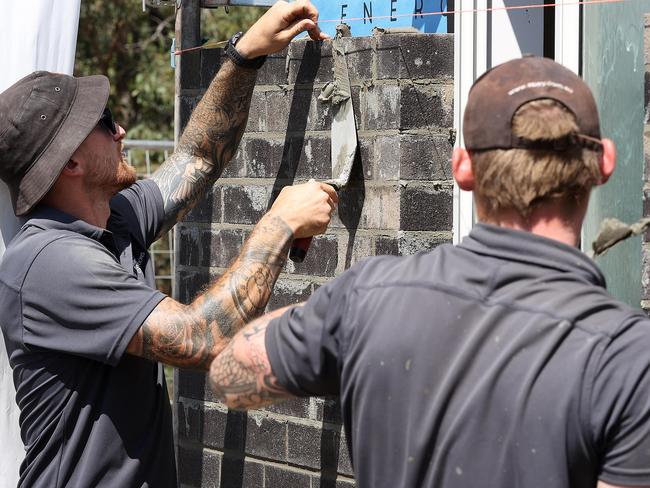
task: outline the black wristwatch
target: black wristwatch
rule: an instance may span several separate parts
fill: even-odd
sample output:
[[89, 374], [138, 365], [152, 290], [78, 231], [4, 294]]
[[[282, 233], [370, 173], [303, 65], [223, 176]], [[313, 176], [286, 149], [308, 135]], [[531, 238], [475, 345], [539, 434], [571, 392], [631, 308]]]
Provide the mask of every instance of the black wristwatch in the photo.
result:
[[236, 49], [236, 45], [243, 35], [243, 32], [238, 32], [231, 37], [225, 50], [225, 54], [238, 66], [251, 69], [258, 69], [262, 67], [266, 59], [266, 56], [262, 56], [251, 59], [244, 58]]

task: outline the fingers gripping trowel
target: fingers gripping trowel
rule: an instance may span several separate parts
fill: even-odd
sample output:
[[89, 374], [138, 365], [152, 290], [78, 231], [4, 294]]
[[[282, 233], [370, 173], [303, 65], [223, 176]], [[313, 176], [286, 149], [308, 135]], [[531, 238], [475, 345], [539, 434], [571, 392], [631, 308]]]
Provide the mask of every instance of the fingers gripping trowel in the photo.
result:
[[[332, 109], [331, 142], [332, 179], [324, 182], [334, 187], [337, 192], [347, 185], [358, 147], [358, 140], [347, 63], [342, 38], [350, 35], [349, 26], [340, 24], [337, 28], [337, 34], [333, 42], [334, 81], [327, 84], [322, 90], [319, 100], [331, 103]], [[299, 263], [305, 259], [312, 237], [295, 239], [289, 253], [291, 260]]]

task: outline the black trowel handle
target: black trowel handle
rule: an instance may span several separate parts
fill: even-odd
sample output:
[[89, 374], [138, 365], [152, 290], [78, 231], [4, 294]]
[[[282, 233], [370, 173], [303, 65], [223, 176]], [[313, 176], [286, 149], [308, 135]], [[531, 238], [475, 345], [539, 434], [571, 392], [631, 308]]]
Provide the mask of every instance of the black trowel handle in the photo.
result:
[[312, 241], [312, 237], [306, 237], [304, 238], [299, 238], [294, 240], [291, 247], [289, 255], [290, 259], [294, 262], [299, 263], [303, 262], [307, 254], [309, 248]]

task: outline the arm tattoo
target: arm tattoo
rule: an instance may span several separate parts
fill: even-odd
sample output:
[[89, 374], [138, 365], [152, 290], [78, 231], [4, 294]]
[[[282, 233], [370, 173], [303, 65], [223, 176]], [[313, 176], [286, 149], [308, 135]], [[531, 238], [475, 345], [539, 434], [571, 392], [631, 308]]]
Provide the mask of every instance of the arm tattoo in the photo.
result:
[[159, 235], [163, 235], [193, 207], [206, 190], [219, 176], [236, 151], [245, 129], [257, 72], [255, 70], [239, 68], [227, 59], [194, 111], [186, 127], [175, 151], [151, 177], [159, 185], [163, 198], [165, 215], [163, 225]]
[[212, 364], [210, 371], [210, 384], [220, 400], [227, 404], [229, 408], [240, 409], [257, 408], [291, 396], [279, 383], [271, 369], [265, 346], [265, 335], [268, 324], [272, 319], [283, 313], [287, 310], [283, 309], [264, 316], [249, 325], [236, 335]]
[[292, 238], [292, 231], [280, 217], [267, 214], [258, 224], [245, 244], [239, 256], [226, 272], [188, 307], [166, 298], [154, 309], [141, 328], [142, 345], [139, 351], [130, 351], [150, 359], [181, 367], [207, 369], [211, 361], [220, 353], [230, 340], [244, 325], [262, 314], [267, 304], [278, 276], [284, 266]]

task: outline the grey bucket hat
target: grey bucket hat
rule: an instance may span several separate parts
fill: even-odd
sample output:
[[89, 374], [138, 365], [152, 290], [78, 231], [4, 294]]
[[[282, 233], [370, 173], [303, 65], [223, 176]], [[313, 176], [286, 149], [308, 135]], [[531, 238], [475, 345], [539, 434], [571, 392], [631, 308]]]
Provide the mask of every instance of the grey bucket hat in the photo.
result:
[[25, 77], [0, 94], [0, 178], [8, 185], [15, 214], [19, 216], [28, 213], [50, 189], [73, 154], [97, 124], [106, 105], [109, 93], [109, 83], [106, 77], [99, 75], [77, 78], [71, 76], [43, 71], [37, 71]]

